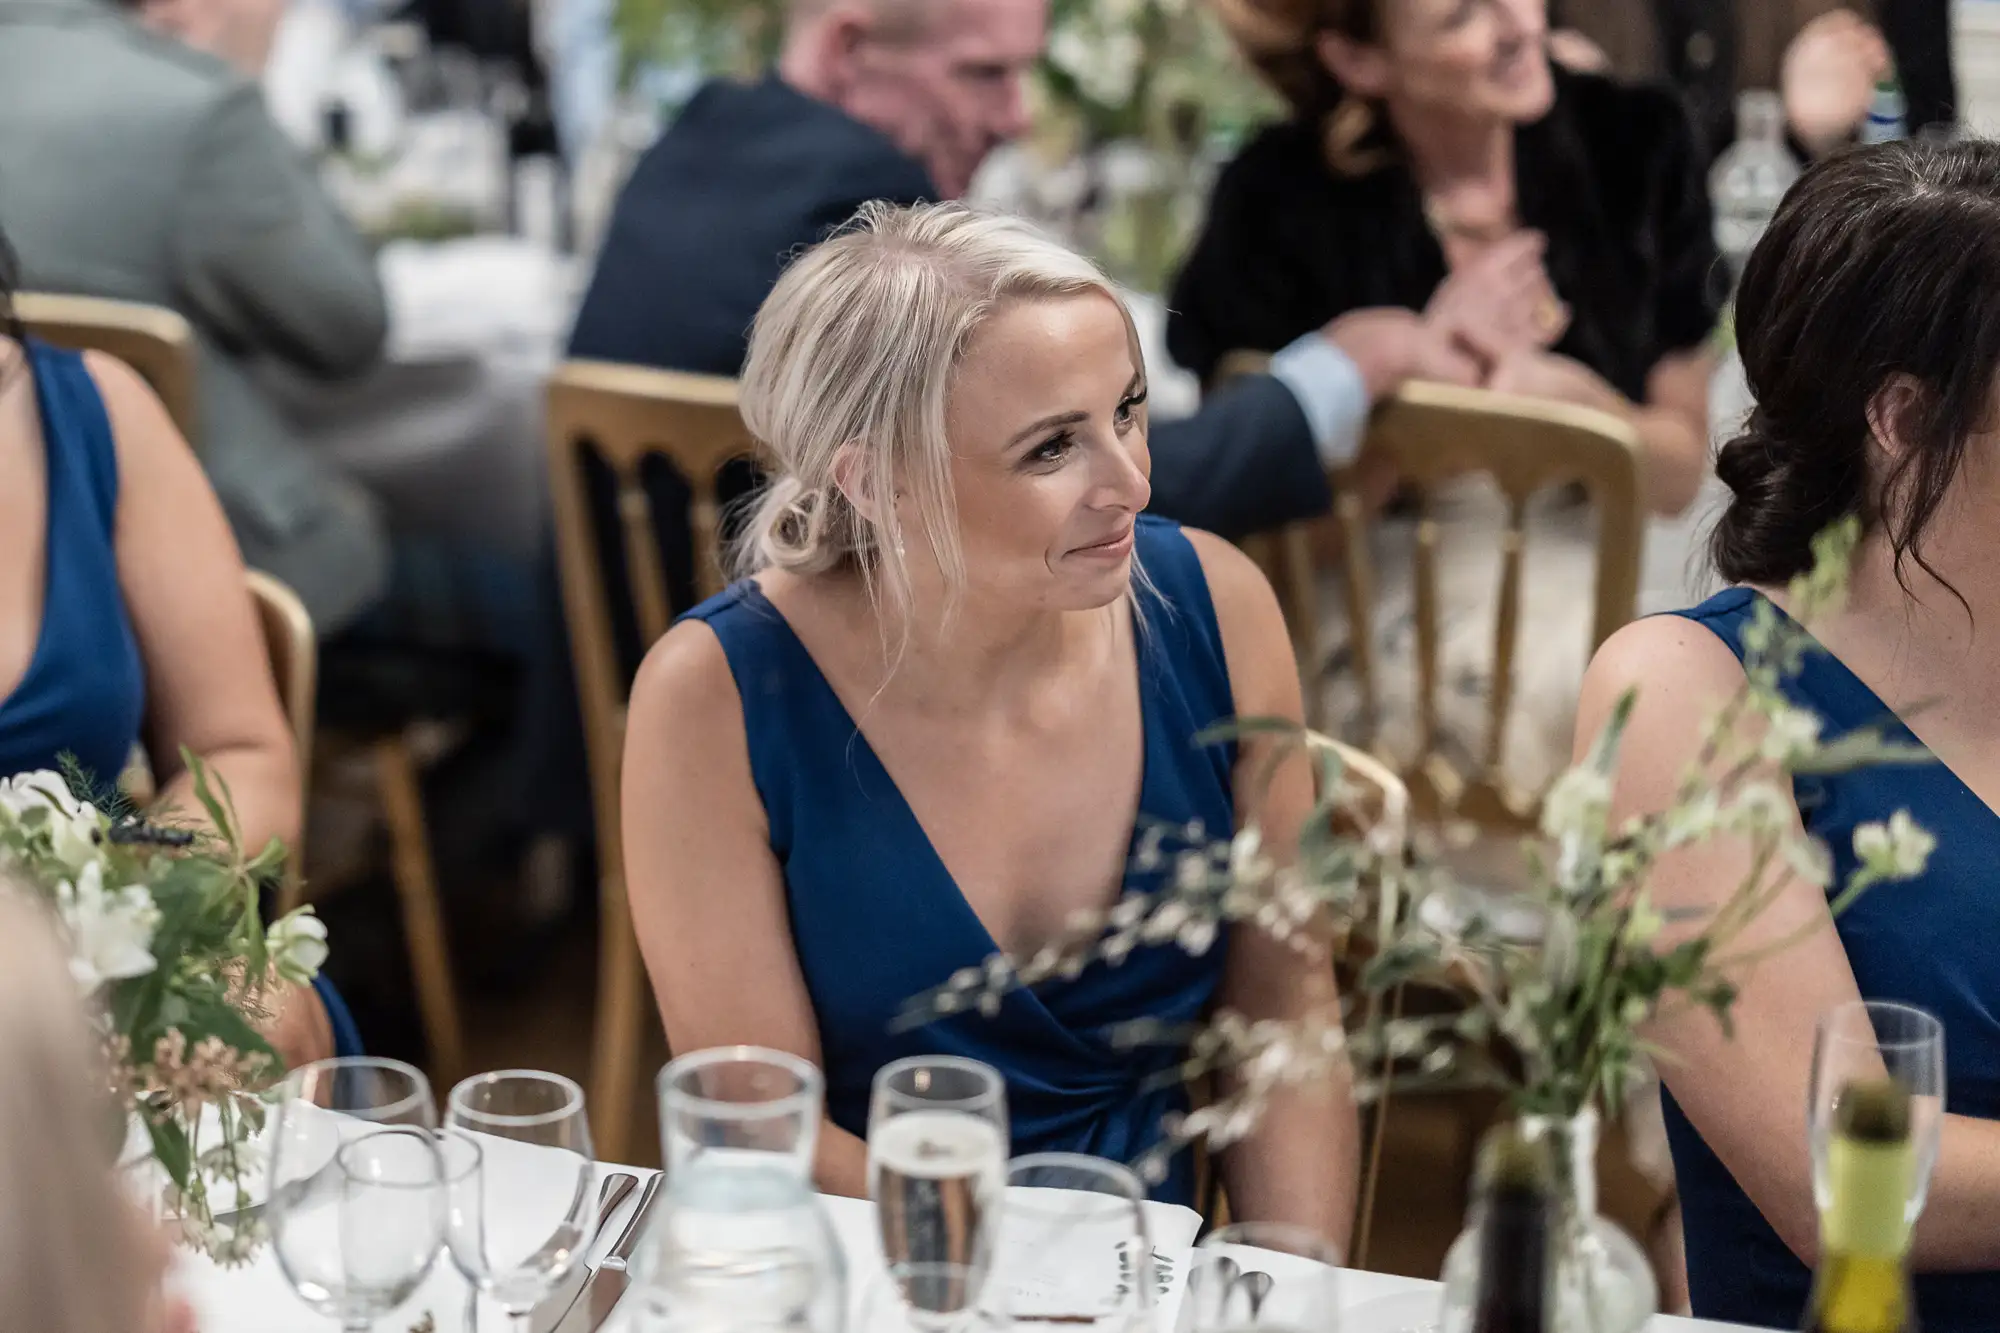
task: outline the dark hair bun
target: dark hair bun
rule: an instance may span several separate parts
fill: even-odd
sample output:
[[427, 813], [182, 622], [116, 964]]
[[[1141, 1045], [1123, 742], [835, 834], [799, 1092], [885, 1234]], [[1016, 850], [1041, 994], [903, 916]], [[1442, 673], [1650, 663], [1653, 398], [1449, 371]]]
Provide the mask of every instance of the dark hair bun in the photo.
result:
[[1815, 535], [1854, 509], [1865, 479], [1826, 455], [1814, 460], [1809, 451], [1787, 444], [1783, 435], [1772, 430], [1767, 413], [1759, 407], [1741, 432], [1722, 447], [1714, 463], [1717, 475], [1733, 495], [1710, 536], [1710, 555], [1718, 573], [1732, 583], [1781, 584], [1802, 570], [1801, 553], [1809, 553]]
[[[1968, 439], [1985, 428], [2000, 360], [2000, 145], [1982, 141], [1934, 142], [1917, 140], [1842, 151], [1814, 164], [1789, 191], [1745, 268], [1737, 295], [1737, 335], [1746, 378], [1757, 407], [1743, 431], [1720, 451], [1715, 468], [1734, 496], [1710, 537], [1710, 555], [1719, 574], [1734, 582], [1779, 585], [1811, 567], [1813, 537], [1852, 513], [1887, 535], [1900, 573], [1905, 554], [1922, 566], [1921, 539], [1957, 473]], [[1887, 453], [1877, 448], [1869, 414], [1884, 386], [1900, 376], [1916, 390], [1895, 423], [1894, 466], [1884, 477], [1874, 474]]]

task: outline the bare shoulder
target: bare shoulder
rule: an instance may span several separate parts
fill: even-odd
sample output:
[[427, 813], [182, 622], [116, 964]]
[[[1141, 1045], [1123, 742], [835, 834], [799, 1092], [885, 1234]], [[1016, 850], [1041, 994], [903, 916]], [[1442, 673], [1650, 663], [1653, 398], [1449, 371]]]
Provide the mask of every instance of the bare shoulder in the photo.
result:
[[1635, 692], [1635, 704], [1626, 735], [1624, 773], [1657, 770], [1677, 777], [1683, 764], [1699, 750], [1704, 720], [1746, 682], [1742, 665], [1729, 645], [1705, 626], [1679, 615], [1659, 615], [1634, 621], [1613, 634], [1595, 654], [1583, 680], [1579, 701], [1575, 743], [1579, 754], [1585, 751], [1626, 692]]
[[741, 731], [741, 701], [721, 640], [704, 620], [683, 620], [669, 630], [647, 653], [634, 680], [630, 697], [631, 724], [627, 737], [636, 736], [642, 721], [670, 726], [679, 736], [704, 732], [733, 718], [738, 735]]
[[1239, 547], [1211, 533], [1196, 528], [1183, 528], [1182, 532], [1197, 555], [1219, 615], [1224, 614], [1225, 602], [1232, 608], [1268, 602], [1274, 610], [1277, 600], [1263, 571]]
[[1231, 679], [1240, 711], [1290, 713], [1298, 709], [1299, 683], [1289, 635], [1275, 592], [1261, 569], [1240, 548], [1208, 532], [1190, 528], [1182, 530], [1199, 559], [1209, 590]]
[[102, 399], [111, 428], [121, 474], [140, 474], [155, 479], [176, 473], [199, 474], [191, 446], [174, 424], [158, 396], [137, 371], [124, 362], [107, 354], [93, 351], [84, 353], [84, 363]]

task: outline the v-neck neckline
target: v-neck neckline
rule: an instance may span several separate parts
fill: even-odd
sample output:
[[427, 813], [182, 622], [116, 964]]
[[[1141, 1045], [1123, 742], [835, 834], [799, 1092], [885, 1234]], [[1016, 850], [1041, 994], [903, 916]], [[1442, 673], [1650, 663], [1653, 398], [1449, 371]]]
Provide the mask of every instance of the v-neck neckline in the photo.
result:
[[1890, 705], [1842, 659], [1784, 608], [1756, 588], [1744, 588], [1749, 600], [1765, 602], [1789, 625], [1805, 636], [1813, 651], [1835, 670], [1834, 680], [1849, 698], [1842, 701], [1854, 705], [1855, 719], [1824, 718], [1843, 730], [1872, 725], [1898, 729], [1916, 743], [1922, 745], [1939, 771], [1945, 774], [1996, 823], [2000, 825], [2000, 810], [1986, 800], [1948, 763], [1937, 755], [1900, 713]]
[[[955, 907], [977, 933], [988, 955], [1003, 952], [989, 927], [978, 914], [903, 791], [805, 643], [782, 610], [774, 604], [757, 580], [746, 579], [744, 597], [773, 618], [790, 650], [809, 667], [812, 687], [821, 691], [851, 735], [852, 753], [871, 770], [862, 777], [879, 781], [893, 796], [899, 815], [915, 833], [938, 877], [950, 886]], [[1133, 831], [1126, 841], [1128, 860], [1149, 804], [1153, 803], [1156, 774], [1151, 736], [1158, 717], [1158, 704], [1148, 686], [1148, 640], [1139, 620], [1143, 613], [1135, 595], [1129, 600], [1140, 716], [1141, 770]]]

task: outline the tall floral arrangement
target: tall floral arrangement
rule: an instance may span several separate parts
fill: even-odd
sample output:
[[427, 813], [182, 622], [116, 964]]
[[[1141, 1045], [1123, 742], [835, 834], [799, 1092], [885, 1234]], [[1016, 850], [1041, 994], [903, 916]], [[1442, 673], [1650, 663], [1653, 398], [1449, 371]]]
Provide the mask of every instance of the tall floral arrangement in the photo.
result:
[[[1539, 835], [1525, 844], [1527, 887], [1507, 900], [1511, 916], [1530, 915], [1535, 930], [1502, 929], [1494, 899], [1456, 882], [1442, 868], [1408, 865], [1401, 843], [1355, 825], [1353, 788], [1332, 742], [1284, 723], [1238, 722], [1235, 734], [1280, 733], [1317, 756], [1322, 796], [1292, 856], [1274, 857], [1254, 824], [1224, 842], [1195, 829], [1155, 830], [1140, 841], [1141, 867], [1171, 867], [1169, 887], [1075, 919], [1068, 934], [1027, 958], [995, 957], [914, 1002], [909, 1019], [995, 1008], [1005, 991], [1121, 961], [1140, 945], [1173, 943], [1198, 954], [1213, 946], [1224, 924], [1266, 931], [1326, 965], [1346, 964], [1356, 981], [1335, 1008], [1292, 1022], [1256, 1021], [1225, 1012], [1194, 1033], [1133, 1024], [1126, 1041], [1188, 1041], [1189, 1058], [1171, 1077], [1232, 1073], [1227, 1095], [1170, 1126], [1173, 1141], [1229, 1142], [1250, 1132], [1273, 1092], [1351, 1069], [1361, 1099], [1379, 1098], [1391, 1085], [1451, 1083], [1501, 1088], [1521, 1115], [1569, 1118], [1595, 1107], [1618, 1111], [1647, 1052], [1641, 1030], [1664, 1012], [1699, 1006], [1727, 1028], [1743, 970], [1795, 943], [1800, 934], [1752, 943], [1748, 930], [1792, 878], [1827, 889], [1835, 914], [1872, 887], [1921, 875], [1936, 841], [1904, 810], [1855, 830], [1852, 871], [1836, 885], [1831, 850], [1796, 827], [1789, 790], [1794, 778], [1928, 759], [1924, 750], [1871, 727], [1828, 739], [1818, 716], [1789, 702], [1782, 687], [1818, 647], [1805, 627], [1840, 605], [1859, 524], [1848, 519], [1816, 540], [1814, 567], [1789, 586], [1790, 618], [1761, 600], [1744, 637], [1746, 684], [1704, 722], [1700, 748], [1665, 811], [1612, 820], [1612, 790], [1635, 693], [1624, 695], [1585, 759], [1557, 780], [1541, 802]], [[1750, 870], [1705, 920], [1658, 907], [1648, 879], [1663, 857], [1721, 835], [1742, 839], [1750, 849]], [[1454, 990], [1470, 1002], [1447, 1013], [1404, 1017], [1394, 997], [1413, 983]]]
[[87, 783], [42, 770], [0, 780], [0, 879], [40, 897], [58, 921], [79, 995], [90, 1007], [105, 1047], [115, 1101], [128, 1120], [140, 1124], [165, 1183], [165, 1205], [188, 1243], [225, 1263], [248, 1258], [260, 1238], [253, 1222], [227, 1220], [258, 1168], [250, 1143], [263, 1126], [265, 1105], [255, 1093], [281, 1071], [276, 1054], [257, 1030], [273, 980], [302, 985], [312, 981], [326, 955], [324, 927], [306, 907], [265, 927], [259, 913], [259, 887], [280, 872], [285, 850], [276, 840], [252, 854], [244, 847], [230, 795], [196, 756], [184, 755], [208, 823], [202, 832], [150, 823], [107, 799], [106, 810], [86, 799]]
[[1085, 205], [1095, 210], [1094, 226], [1075, 238], [1123, 281], [1150, 292], [1163, 289], [1200, 219], [1213, 166], [1258, 123], [1275, 113], [1276, 102], [1237, 52], [1205, 0], [1054, 0], [1048, 47], [1038, 75], [1041, 107], [1036, 141], [1057, 155], [1076, 155], [1086, 165]]

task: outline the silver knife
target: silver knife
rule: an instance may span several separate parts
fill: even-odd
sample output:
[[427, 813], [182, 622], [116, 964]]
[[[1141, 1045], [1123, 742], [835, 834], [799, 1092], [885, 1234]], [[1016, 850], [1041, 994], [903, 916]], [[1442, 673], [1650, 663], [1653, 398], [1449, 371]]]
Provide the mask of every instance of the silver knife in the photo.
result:
[[607, 1320], [630, 1285], [628, 1262], [642, 1234], [651, 1206], [655, 1201], [665, 1173], [658, 1173], [646, 1182], [632, 1216], [615, 1244], [591, 1275], [582, 1295], [557, 1327], [554, 1333], [594, 1333]]
[[[530, 1319], [531, 1333], [551, 1333], [576, 1301], [590, 1275], [589, 1266], [580, 1257], [569, 1272], [535, 1308]], [[602, 1182], [598, 1202], [597, 1223], [601, 1228], [638, 1184], [638, 1178], [630, 1172], [619, 1171], [608, 1174]]]

